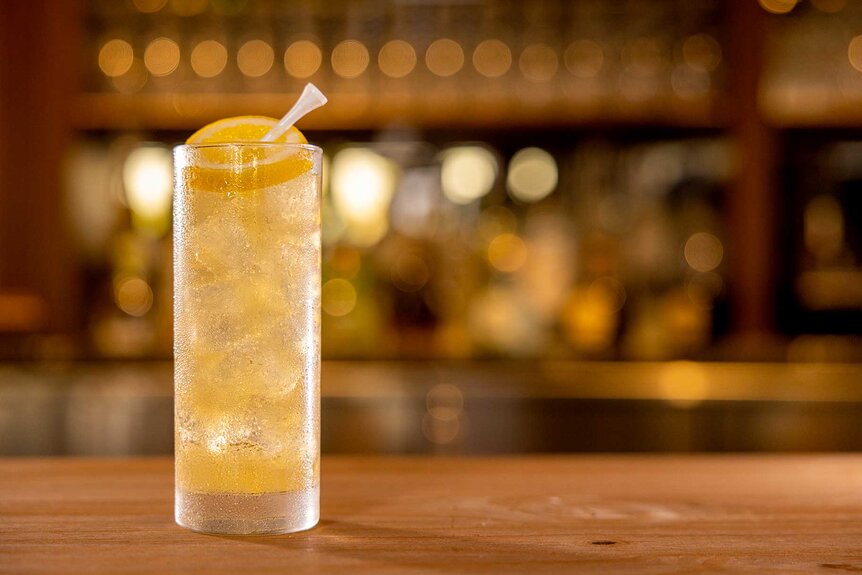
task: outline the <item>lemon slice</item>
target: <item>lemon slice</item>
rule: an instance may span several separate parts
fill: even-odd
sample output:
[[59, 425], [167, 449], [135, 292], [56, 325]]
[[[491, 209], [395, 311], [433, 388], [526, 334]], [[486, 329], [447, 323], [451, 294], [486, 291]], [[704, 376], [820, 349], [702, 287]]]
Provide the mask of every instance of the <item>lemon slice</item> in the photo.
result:
[[[258, 142], [278, 123], [277, 119], [264, 116], [240, 116], [222, 119], [211, 123], [200, 129], [187, 139], [186, 144], [204, 144]], [[293, 126], [273, 142], [278, 143], [293, 143], [306, 144], [307, 140], [297, 128]]]
[[[278, 119], [262, 116], [239, 116], [219, 120], [205, 126], [189, 137], [186, 143], [192, 145], [223, 144], [261, 144], [257, 146], [247, 146], [200, 148], [195, 166], [184, 168], [185, 180], [191, 185], [216, 191], [228, 190], [242, 193], [275, 185], [296, 178], [312, 169], [311, 154], [300, 148], [286, 148], [262, 143], [261, 139], [278, 123]], [[307, 144], [307, 140], [297, 128], [292, 127], [271, 143]]]

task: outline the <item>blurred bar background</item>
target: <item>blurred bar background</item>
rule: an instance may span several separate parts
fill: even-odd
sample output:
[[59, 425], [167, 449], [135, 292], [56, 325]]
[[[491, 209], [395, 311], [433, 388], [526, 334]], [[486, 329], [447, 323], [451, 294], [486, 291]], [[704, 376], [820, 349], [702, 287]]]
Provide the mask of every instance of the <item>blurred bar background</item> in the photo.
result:
[[862, 4], [857, 0], [390, 0], [386, 1], [162, 0], [3, 2], [0, 16], [0, 359], [0, 453], [162, 453], [171, 451], [171, 147], [209, 121], [236, 114], [283, 115], [308, 80], [329, 95], [330, 105], [303, 120], [300, 129], [327, 154], [323, 215], [324, 448], [330, 451], [483, 452], [586, 450], [766, 450], [859, 449], [862, 437], [854, 433], [862, 403]]

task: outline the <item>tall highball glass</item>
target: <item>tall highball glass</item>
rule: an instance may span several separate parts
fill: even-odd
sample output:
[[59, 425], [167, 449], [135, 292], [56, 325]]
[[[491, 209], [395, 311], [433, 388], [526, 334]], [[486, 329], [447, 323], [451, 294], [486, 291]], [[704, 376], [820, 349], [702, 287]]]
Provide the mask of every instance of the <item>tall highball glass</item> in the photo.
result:
[[314, 145], [239, 143], [177, 146], [174, 151], [175, 181], [174, 216], [175, 348], [175, 516], [178, 524], [197, 531], [226, 534], [257, 534], [294, 532], [315, 526], [319, 518], [320, 213], [322, 151]]

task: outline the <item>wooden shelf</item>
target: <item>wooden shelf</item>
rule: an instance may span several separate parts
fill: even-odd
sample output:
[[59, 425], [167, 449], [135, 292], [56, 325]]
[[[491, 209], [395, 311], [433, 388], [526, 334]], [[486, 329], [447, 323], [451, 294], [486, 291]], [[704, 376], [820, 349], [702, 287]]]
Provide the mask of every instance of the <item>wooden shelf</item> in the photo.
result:
[[[694, 101], [654, 101], [634, 103], [617, 100], [561, 101], [525, 103], [521, 100], [460, 101], [463, 97], [434, 97], [420, 101], [397, 97], [371, 97], [360, 94], [334, 94], [326, 107], [313, 113], [301, 122], [302, 128], [312, 130], [349, 130], [374, 129], [401, 124], [422, 128], [508, 128], [554, 126], [587, 127], [591, 126], [658, 127], [705, 129], [725, 127], [724, 115], [713, 98]], [[85, 94], [78, 97], [74, 104], [73, 125], [80, 130], [189, 130], [219, 118], [248, 114], [280, 116], [296, 98], [296, 94], [140, 94], [131, 96], [112, 94]]]
[[862, 128], [862, 99], [858, 100], [835, 98], [824, 99], [819, 98], [790, 103], [771, 102], [767, 99], [761, 103], [761, 114], [768, 125], [777, 129], [819, 129]]

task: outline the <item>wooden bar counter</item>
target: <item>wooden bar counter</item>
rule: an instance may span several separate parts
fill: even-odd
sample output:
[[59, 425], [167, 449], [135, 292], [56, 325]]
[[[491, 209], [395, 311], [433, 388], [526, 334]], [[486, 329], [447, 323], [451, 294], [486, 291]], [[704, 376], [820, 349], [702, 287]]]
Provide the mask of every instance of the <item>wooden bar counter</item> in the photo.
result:
[[207, 536], [174, 525], [172, 461], [168, 459], [0, 459], [0, 573], [576, 573], [825, 573], [862, 572], [862, 455], [630, 456], [546, 456], [457, 459], [453, 458], [325, 457], [322, 472], [322, 522], [312, 531], [284, 536], [250, 537]]

